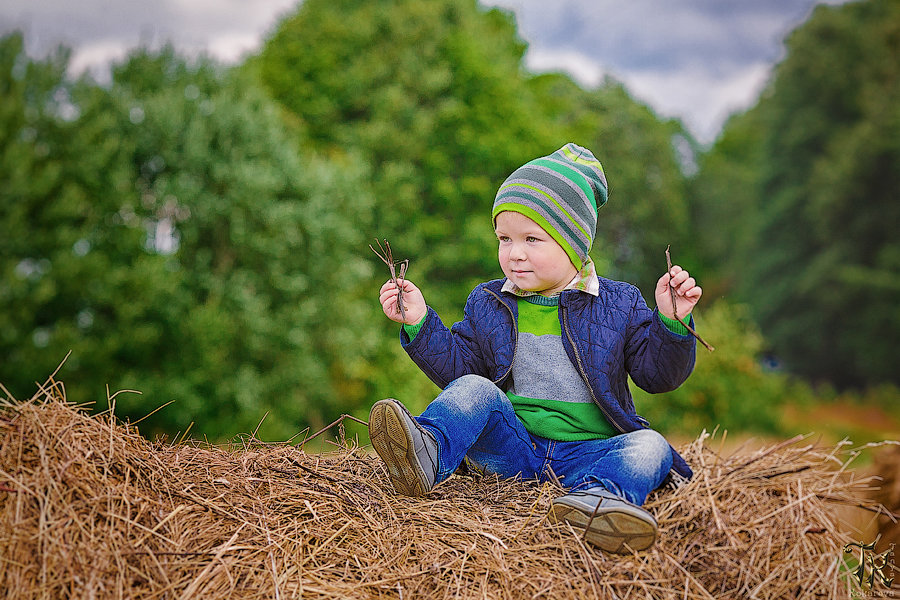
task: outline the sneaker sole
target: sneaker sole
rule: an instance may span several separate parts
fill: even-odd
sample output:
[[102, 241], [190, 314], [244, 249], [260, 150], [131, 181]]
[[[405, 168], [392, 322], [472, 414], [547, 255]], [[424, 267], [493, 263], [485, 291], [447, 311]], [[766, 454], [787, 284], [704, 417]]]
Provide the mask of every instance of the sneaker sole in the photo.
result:
[[420, 474], [411, 435], [406, 426], [403, 410], [390, 400], [383, 400], [375, 403], [370, 413], [369, 426], [369, 436], [374, 449], [385, 464], [390, 478], [397, 493], [409, 496], [418, 497], [424, 496], [427, 492], [424, 473]]
[[651, 547], [656, 541], [657, 529], [654, 525], [626, 511], [612, 509], [595, 515], [578, 508], [561, 503], [553, 503], [548, 516], [552, 522], [564, 522], [572, 524], [578, 533], [586, 531], [584, 539], [589, 543], [605, 551], [618, 554], [630, 554], [634, 551], [641, 551]]

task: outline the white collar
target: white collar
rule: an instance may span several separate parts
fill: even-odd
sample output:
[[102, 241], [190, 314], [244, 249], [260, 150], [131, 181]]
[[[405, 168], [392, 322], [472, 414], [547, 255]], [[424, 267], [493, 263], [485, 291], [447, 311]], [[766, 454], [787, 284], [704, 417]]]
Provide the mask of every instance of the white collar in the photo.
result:
[[[573, 289], [582, 291], [594, 296], [599, 296], [599, 280], [594, 262], [588, 257], [585, 261], [582, 268], [565, 287], [564, 290]], [[523, 290], [507, 278], [504, 283], [501, 291], [508, 292], [520, 297], [525, 297], [539, 294], [535, 292]]]

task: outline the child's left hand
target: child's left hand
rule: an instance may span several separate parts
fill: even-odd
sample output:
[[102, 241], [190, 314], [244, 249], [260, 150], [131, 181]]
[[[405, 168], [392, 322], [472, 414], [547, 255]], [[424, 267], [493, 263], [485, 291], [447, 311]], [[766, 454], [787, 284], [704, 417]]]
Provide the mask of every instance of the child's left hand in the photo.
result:
[[658, 280], [655, 291], [656, 304], [660, 312], [671, 319], [675, 319], [675, 313], [672, 304], [672, 298], [669, 288], [669, 282], [670, 278], [675, 291], [677, 315], [685, 321], [702, 295], [702, 290], [688, 272], [677, 265], [673, 265], [669, 274], [665, 274]]

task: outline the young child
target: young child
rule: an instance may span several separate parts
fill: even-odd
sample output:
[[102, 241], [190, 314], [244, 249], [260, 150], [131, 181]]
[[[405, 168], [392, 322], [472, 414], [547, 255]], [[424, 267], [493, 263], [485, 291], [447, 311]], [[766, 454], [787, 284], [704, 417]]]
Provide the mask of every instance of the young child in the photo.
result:
[[[464, 460], [469, 467], [507, 477], [544, 480], [555, 476], [570, 492], [552, 501], [550, 520], [569, 522], [586, 532], [586, 540], [608, 552], [625, 553], [647, 549], [656, 541], [658, 523], [642, 506], [648, 494], [668, 479], [682, 481], [693, 473], [676, 451], [636, 413], [626, 376], [648, 392], [670, 391], [680, 385], [694, 369], [695, 341], [673, 316], [687, 317], [703, 292], [687, 272], [676, 265], [658, 280], [655, 291], [657, 310], [650, 311], [636, 286], [599, 277], [588, 254], [596, 232], [597, 212], [608, 200], [607, 183], [601, 164], [588, 149], [569, 143], [550, 155], [529, 162], [512, 173], [498, 190], [492, 211], [503, 278], [478, 285], [467, 299], [463, 320], [448, 329], [409, 279], [402, 282], [405, 320], [398, 310], [398, 286], [388, 281], [379, 292], [384, 314], [402, 325], [401, 342], [413, 361], [443, 390], [419, 417], [414, 417], [395, 399], [380, 400], [370, 411], [369, 432], [372, 445], [385, 464], [397, 493], [420, 497], [454, 473]], [[672, 307], [669, 282], [675, 289], [677, 307]]]

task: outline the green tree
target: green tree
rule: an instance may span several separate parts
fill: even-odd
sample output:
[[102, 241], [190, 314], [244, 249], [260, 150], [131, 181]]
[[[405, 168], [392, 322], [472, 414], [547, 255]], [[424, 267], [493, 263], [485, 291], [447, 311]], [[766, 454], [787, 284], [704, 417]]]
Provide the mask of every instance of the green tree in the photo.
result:
[[375, 235], [389, 238], [400, 254], [411, 259], [412, 276], [425, 286], [429, 301], [440, 309], [458, 310], [474, 282], [499, 275], [488, 211], [498, 186], [512, 170], [533, 157], [556, 150], [566, 139], [540, 136], [538, 114], [528, 92], [521, 64], [525, 48], [508, 13], [480, 8], [474, 0], [379, 0], [363, 3], [347, 0], [308, 0], [276, 26], [260, 54], [250, 65], [270, 92], [290, 113], [297, 116], [314, 147], [330, 152], [356, 151], [371, 163], [376, 202]]
[[[2, 82], [0, 144], [0, 239], [0, 357], [0, 379], [17, 397], [26, 397], [34, 391], [34, 382], [45, 380], [71, 349], [66, 373], [73, 388], [84, 390], [77, 400], [102, 397], [103, 386], [120, 353], [127, 353], [130, 345], [122, 331], [133, 329], [137, 336], [145, 316], [140, 311], [166, 290], [153, 284], [163, 266], [145, 252], [133, 253], [131, 249], [142, 250], [145, 234], [114, 218], [130, 185], [124, 161], [127, 151], [116, 138], [107, 136], [102, 121], [88, 122], [81, 113], [73, 84], [64, 77], [69, 55], [63, 48], [47, 60], [35, 61], [25, 55], [21, 34], [13, 34], [0, 40], [0, 78]], [[100, 386], [80, 386], [86, 378]]]
[[[368, 331], [373, 309], [353, 288], [372, 274], [368, 263], [358, 250], [372, 208], [365, 162], [350, 155], [334, 160], [299, 155], [277, 108], [247, 80], [206, 61], [187, 63], [168, 48], [159, 52], [137, 51], [114, 69], [112, 84], [106, 89], [86, 80], [70, 86], [61, 79], [65, 61], [57, 65], [57, 86], [67, 90], [69, 122], [55, 109], [50, 123], [66, 130], [58, 139], [60, 157], [48, 183], [28, 184], [4, 206], [3, 228], [23, 227], [23, 242], [3, 254], [4, 272], [16, 274], [18, 287], [4, 286], [5, 305], [22, 307], [4, 316], [18, 327], [6, 343], [12, 357], [1, 366], [0, 380], [19, 390], [50, 371], [35, 372], [34, 356], [45, 366], [74, 350], [63, 372], [72, 400], [98, 399], [104, 387], [142, 390], [143, 396], [119, 395], [119, 411], [136, 418], [173, 399], [175, 403], [146, 421], [146, 428], [173, 432], [196, 420], [195, 433], [217, 437], [253, 429], [268, 411], [262, 434], [283, 437], [345, 408], [348, 397], [358, 397], [364, 365], [372, 348]], [[24, 113], [45, 102], [26, 97]]]
[[[285, 134], [280, 112], [247, 80], [203, 62], [193, 69], [166, 50], [158, 56], [139, 52], [114, 73], [112, 100], [130, 120], [139, 111], [133, 167], [141, 197], [134, 211], [153, 226], [157, 253], [167, 253], [166, 244], [178, 243], [171, 251], [181, 280], [170, 321], [178, 325], [172, 346], [180, 350], [160, 358], [163, 378], [154, 380], [163, 394], [175, 387], [185, 405], [184, 416], [202, 414], [207, 430], [221, 432], [234, 427], [233, 415], [240, 415], [242, 430], [267, 411], [272, 412], [270, 431], [283, 435], [303, 423], [320, 424], [326, 416], [347, 408], [354, 386], [360, 385], [356, 374], [371, 350], [369, 327], [373, 307], [356, 293], [355, 285], [372, 274], [360, 248], [364, 247], [362, 232], [369, 221], [372, 201], [366, 186], [366, 163], [349, 154], [331, 162], [298, 155], [295, 142]], [[146, 374], [138, 370], [134, 377], [136, 386]]]
[[635, 403], [639, 413], [645, 416], [655, 428], [692, 437], [704, 429], [710, 432], [719, 427], [735, 432], [751, 432], [782, 435], [789, 433], [781, 421], [785, 403], [807, 407], [812, 401], [813, 395], [809, 386], [784, 374], [766, 371], [762, 361], [767, 345], [744, 305], [734, 305], [727, 301], [719, 301], [696, 317], [704, 336], [715, 341], [716, 352], [709, 353], [701, 347], [695, 370], [687, 381], [675, 391], [652, 395], [633, 386]]
[[693, 153], [693, 140], [678, 121], [661, 121], [650, 109], [634, 100], [620, 83], [608, 78], [595, 90], [584, 90], [563, 74], [549, 74], [536, 77], [529, 82], [545, 112], [548, 125], [560, 135], [592, 149], [604, 165], [610, 188], [609, 204], [600, 210], [593, 256], [604, 276], [636, 283], [650, 299], [659, 276], [666, 271], [665, 250], [671, 243], [673, 256], [689, 269], [695, 253], [691, 233], [695, 228], [688, 220], [688, 204], [685, 197], [685, 171]]
[[[893, 226], [900, 220], [896, 191], [900, 180], [900, 5], [891, 1], [869, 0], [835, 7], [821, 6], [787, 41], [787, 55], [751, 116], [733, 121], [705, 165], [699, 189], [710, 214], [723, 214], [728, 206], [739, 205], [725, 231], [738, 231], [732, 279], [736, 293], [752, 307], [756, 319], [775, 350], [795, 373], [844, 385], [858, 385], [871, 381], [900, 381], [894, 341], [900, 337], [900, 319], [895, 308], [900, 300], [900, 248]], [[734, 174], [733, 193], [721, 184]]]
[[746, 275], [743, 262], [753, 252], [752, 248], [757, 245], [757, 238], [752, 223], [756, 222], [761, 195], [761, 175], [766, 161], [762, 151], [763, 124], [760, 119], [760, 112], [757, 108], [730, 118], [711, 151], [699, 155], [699, 169], [697, 175], [688, 181], [687, 196], [690, 200], [691, 222], [696, 233], [695, 249], [704, 275], [703, 287], [708, 298], [719, 298], [732, 292]]

